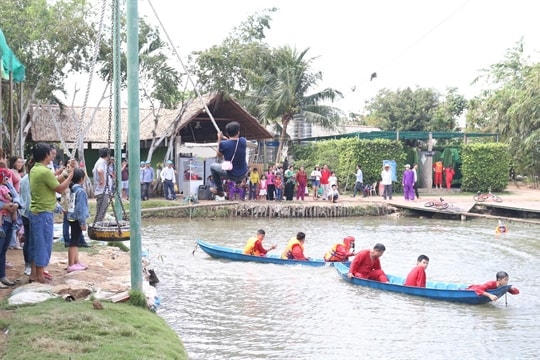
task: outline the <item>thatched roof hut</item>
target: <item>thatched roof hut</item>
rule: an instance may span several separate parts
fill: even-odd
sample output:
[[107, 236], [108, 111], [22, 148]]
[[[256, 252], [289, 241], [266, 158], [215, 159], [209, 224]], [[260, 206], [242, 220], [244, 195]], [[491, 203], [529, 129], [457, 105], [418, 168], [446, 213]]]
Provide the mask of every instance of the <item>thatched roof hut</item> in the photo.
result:
[[[58, 106], [35, 106], [30, 115], [33, 121], [28, 137], [28, 141], [41, 142], [58, 142], [62, 139], [67, 143], [72, 143], [78, 138], [80, 133], [86, 133], [82, 142], [89, 144], [114, 142], [114, 120], [110, 118], [110, 108], [86, 108], [82, 131], [80, 127], [81, 107], [65, 108], [62, 112]], [[181, 109], [175, 110], [160, 109], [156, 115], [151, 109], [141, 109], [139, 117], [140, 125], [140, 139], [143, 144], [147, 141], [164, 136], [169, 138], [180, 136], [181, 142], [206, 143], [216, 141], [216, 130], [198, 97], [187, 101]], [[212, 114], [220, 130], [224, 131], [226, 124], [234, 120], [239, 122], [241, 126], [241, 135], [250, 140], [260, 140], [272, 138], [271, 134], [251, 115], [234, 100], [225, 98], [222, 93], [213, 93], [202, 96], [204, 101]], [[127, 109], [121, 109], [121, 143], [127, 143], [128, 122]], [[109, 127], [112, 133], [109, 136]]]

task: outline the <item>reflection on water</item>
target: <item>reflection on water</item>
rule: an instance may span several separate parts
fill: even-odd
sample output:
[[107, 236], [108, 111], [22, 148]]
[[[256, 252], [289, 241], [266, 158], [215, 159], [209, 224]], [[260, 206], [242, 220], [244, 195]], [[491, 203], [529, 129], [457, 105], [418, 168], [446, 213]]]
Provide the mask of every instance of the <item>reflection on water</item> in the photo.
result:
[[[464, 222], [407, 218], [340, 218], [331, 219], [252, 219], [153, 221], [144, 225], [143, 242], [153, 256], [164, 255], [164, 261], [152, 260], [160, 280], [158, 291], [163, 301], [158, 312], [179, 335], [184, 342], [191, 359], [324, 359], [363, 358], [402, 359], [425, 356], [431, 359], [496, 357], [504, 359], [537, 358], [540, 348], [536, 340], [540, 310], [539, 264], [540, 246], [536, 240], [540, 234], [540, 228], [527, 225], [513, 226], [508, 234], [494, 235], [495, 224], [484, 219]], [[463, 305], [429, 300], [354, 286], [342, 281], [331, 267], [320, 268], [232, 262], [212, 259], [199, 249], [192, 255], [196, 239], [233, 247], [241, 247], [260, 227], [266, 230], [266, 246], [277, 242], [277, 253], [284, 249], [287, 239], [300, 230], [306, 233], [306, 255], [320, 258], [330, 246], [348, 235], [356, 236], [356, 250], [371, 247], [377, 242], [383, 242], [388, 250], [381, 259], [383, 268], [388, 273], [404, 275], [413, 267], [419, 254], [424, 253], [430, 257], [428, 279], [469, 283], [481, 283], [492, 279], [499, 270], [510, 272], [511, 282], [522, 291], [518, 296], [508, 295], [506, 307], [504, 297], [495, 303], [478, 306]]]

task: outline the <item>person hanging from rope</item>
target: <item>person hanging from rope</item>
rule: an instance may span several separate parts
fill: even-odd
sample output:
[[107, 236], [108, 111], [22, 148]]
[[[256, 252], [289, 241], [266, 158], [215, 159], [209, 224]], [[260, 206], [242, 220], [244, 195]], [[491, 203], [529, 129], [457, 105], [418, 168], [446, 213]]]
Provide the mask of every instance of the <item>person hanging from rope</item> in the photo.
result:
[[109, 202], [109, 197], [112, 187], [112, 176], [108, 172], [108, 165], [110, 157], [110, 149], [106, 147], [98, 149], [100, 158], [96, 161], [93, 169], [94, 193], [96, 197], [96, 213], [95, 222], [100, 222], [104, 220]]
[[218, 144], [217, 157], [219, 158], [223, 157], [224, 161], [221, 163], [213, 163], [210, 168], [216, 187], [209, 189], [213, 194], [222, 197], [224, 196], [223, 183], [223, 179], [229, 179], [238, 183], [248, 174], [248, 168], [246, 160], [246, 150], [247, 142], [245, 137], [240, 137], [240, 124], [234, 121], [227, 124], [225, 128], [228, 138], [224, 136], [222, 132], [218, 132], [217, 137]]

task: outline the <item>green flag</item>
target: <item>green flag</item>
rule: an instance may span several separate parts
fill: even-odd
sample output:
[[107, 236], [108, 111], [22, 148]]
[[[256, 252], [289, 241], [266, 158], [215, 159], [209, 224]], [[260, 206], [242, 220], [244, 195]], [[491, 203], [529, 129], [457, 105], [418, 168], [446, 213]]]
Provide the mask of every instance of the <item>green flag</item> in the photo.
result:
[[1, 60], [0, 73], [1, 77], [5, 79], [9, 79], [9, 74], [12, 73], [14, 82], [20, 82], [24, 81], [25, 77], [25, 68], [22, 64], [17, 58], [7, 44], [5, 37], [1, 29], [0, 30], [0, 50]]

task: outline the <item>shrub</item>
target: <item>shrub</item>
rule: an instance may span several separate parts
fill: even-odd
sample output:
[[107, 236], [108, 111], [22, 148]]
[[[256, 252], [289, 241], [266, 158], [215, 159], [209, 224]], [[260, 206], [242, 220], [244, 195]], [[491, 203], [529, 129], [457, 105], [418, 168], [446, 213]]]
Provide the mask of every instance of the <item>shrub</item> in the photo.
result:
[[462, 165], [461, 169], [463, 177], [462, 180], [462, 190], [474, 192], [479, 191], [486, 192], [490, 188], [495, 192], [504, 190], [508, 182], [508, 171], [510, 164], [510, 158], [508, 146], [500, 143], [476, 143], [462, 146]]

